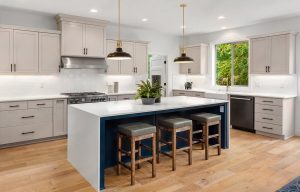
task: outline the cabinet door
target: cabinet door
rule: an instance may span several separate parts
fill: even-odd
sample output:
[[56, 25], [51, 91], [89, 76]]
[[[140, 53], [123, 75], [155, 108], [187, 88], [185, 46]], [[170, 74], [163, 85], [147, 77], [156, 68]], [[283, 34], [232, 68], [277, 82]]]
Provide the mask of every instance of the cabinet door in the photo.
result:
[[132, 42], [123, 42], [123, 51], [127, 52], [128, 53], [132, 56], [132, 59], [128, 60], [124, 60], [120, 62], [121, 66], [120, 64], [121, 74], [130, 75], [134, 74], [134, 43]]
[[134, 51], [135, 49], [134, 57], [134, 61], [136, 69], [136, 73], [139, 75], [147, 74], [148, 68], [148, 48], [147, 44], [137, 43], [135, 43]]
[[84, 24], [69, 22], [63, 22], [62, 25], [62, 55], [65, 56], [84, 56]]
[[119, 95], [118, 98], [119, 102], [121, 100], [133, 100], [135, 96], [136, 95]]
[[[119, 61], [111, 60], [106, 60], [107, 62], [108, 67], [107, 72], [109, 74], [120, 74], [120, 63]], [[107, 54], [111, 53], [116, 51], [116, 44], [117, 42], [113, 40], [107, 40], [106, 42], [106, 46]]]
[[250, 66], [252, 75], [253, 74], [262, 74], [267, 73], [266, 71], [266, 67], [270, 65], [270, 37], [265, 37], [261, 38], [251, 39], [251, 53], [250, 61], [251, 65]]
[[179, 64], [180, 75], [181, 74], [189, 74], [190, 71], [191, 73], [191, 68], [190, 64]]
[[288, 74], [289, 72], [289, 36], [287, 35], [279, 35], [275, 36], [272, 36], [271, 39], [271, 59], [270, 70], [270, 74]]
[[13, 54], [13, 30], [9, 29], [2, 29], [0, 28], [0, 68], [0, 73], [11, 72], [12, 72]]
[[84, 34], [85, 40], [85, 47], [87, 50], [86, 56], [91, 57], [101, 57], [101, 58], [105, 57], [105, 46], [104, 48], [105, 40], [105, 35], [104, 28], [98, 26], [90, 25], [85, 25], [85, 36]]
[[60, 58], [60, 35], [58, 34], [40, 33], [39, 36], [39, 72], [44, 73], [55, 73], [59, 72]]
[[14, 70], [15, 72], [24, 73], [37, 73], [38, 71], [38, 55], [39, 51], [38, 46], [38, 32], [23, 31], [19, 30], [14, 30], [14, 44], [13, 42], [14, 48], [14, 63], [15, 65]]
[[54, 105], [53, 112], [53, 121], [54, 119], [53, 134], [55, 136], [66, 135], [67, 133], [67, 100], [65, 99], [57, 99], [59, 100], [54, 100], [53, 107]]
[[201, 50], [200, 46], [196, 46], [194, 47], [190, 47], [186, 48], [186, 52], [187, 56], [192, 58], [195, 61], [191, 64], [188, 64], [188, 68], [191, 68], [189, 69], [188, 70], [188, 74], [190, 74], [194, 75], [199, 74], [197, 75], [201, 74], [201, 58], [200, 53], [201, 55]]

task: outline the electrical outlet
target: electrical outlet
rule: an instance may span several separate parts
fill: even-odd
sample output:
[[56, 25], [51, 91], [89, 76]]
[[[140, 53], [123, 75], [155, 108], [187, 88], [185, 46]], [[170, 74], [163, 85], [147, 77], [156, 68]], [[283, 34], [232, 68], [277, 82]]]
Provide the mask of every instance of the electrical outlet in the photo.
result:
[[220, 106], [220, 112], [223, 113], [224, 113], [224, 106]]

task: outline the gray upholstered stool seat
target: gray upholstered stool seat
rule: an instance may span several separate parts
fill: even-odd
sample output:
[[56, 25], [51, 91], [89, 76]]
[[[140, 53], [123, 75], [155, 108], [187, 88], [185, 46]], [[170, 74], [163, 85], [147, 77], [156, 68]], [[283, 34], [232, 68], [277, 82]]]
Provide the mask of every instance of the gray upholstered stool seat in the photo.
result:
[[166, 117], [164, 118], [162, 117], [158, 119], [158, 124], [162, 125], [163, 126], [168, 128], [172, 128], [177, 129], [175, 128], [180, 128], [188, 126], [192, 126], [192, 120], [179, 117]]
[[149, 134], [157, 132], [156, 131], [156, 127], [150, 124], [139, 122], [134, 122], [136, 123], [131, 123], [118, 125], [118, 131], [123, 134], [129, 136], [140, 136]]
[[208, 113], [199, 113], [197, 114], [193, 114], [189, 117], [193, 120], [197, 121], [201, 123], [207, 123], [219, 121], [221, 120], [221, 116], [219, 115]]

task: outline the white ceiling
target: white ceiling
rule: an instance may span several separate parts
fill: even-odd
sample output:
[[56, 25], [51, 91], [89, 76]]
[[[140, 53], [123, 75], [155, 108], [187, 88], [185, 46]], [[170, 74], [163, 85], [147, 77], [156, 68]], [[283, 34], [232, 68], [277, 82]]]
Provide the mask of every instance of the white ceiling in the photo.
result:
[[[188, 34], [197, 33], [206, 33], [221, 30], [222, 27], [231, 28], [239, 27], [272, 20], [294, 16], [300, 14], [300, 0], [184, 0], [121, 0], [122, 20], [122, 24], [138, 27], [147, 28], [162, 32], [180, 35], [181, 17], [181, 10], [178, 5], [183, 2], [189, 5], [186, 10], [186, 30]], [[0, 5], [49, 13], [53, 14], [62, 13], [97, 18], [109, 21], [113, 23], [117, 23], [117, 0], [0, 0]], [[100, 11], [97, 13], [90, 13], [89, 10], [93, 8]], [[221, 15], [227, 18], [221, 21], [216, 18]], [[141, 18], [147, 18], [149, 22], [142, 22]]]

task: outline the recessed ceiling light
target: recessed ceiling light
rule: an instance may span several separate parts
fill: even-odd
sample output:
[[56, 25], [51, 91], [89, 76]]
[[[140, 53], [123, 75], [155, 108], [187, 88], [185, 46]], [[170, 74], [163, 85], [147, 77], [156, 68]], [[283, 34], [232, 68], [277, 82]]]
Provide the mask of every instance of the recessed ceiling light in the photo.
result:
[[222, 20], [226, 18], [227, 17], [220, 15], [222, 16], [217, 17], [217, 19]]
[[223, 30], [227, 29], [227, 27], [221, 27], [222, 31]]
[[149, 20], [147, 18], [143, 18], [142, 21], [143, 22], [147, 22]]
[[93, 13], [97, 13], [99, 11], [96, 9], [90, 9], [90, 12]]

